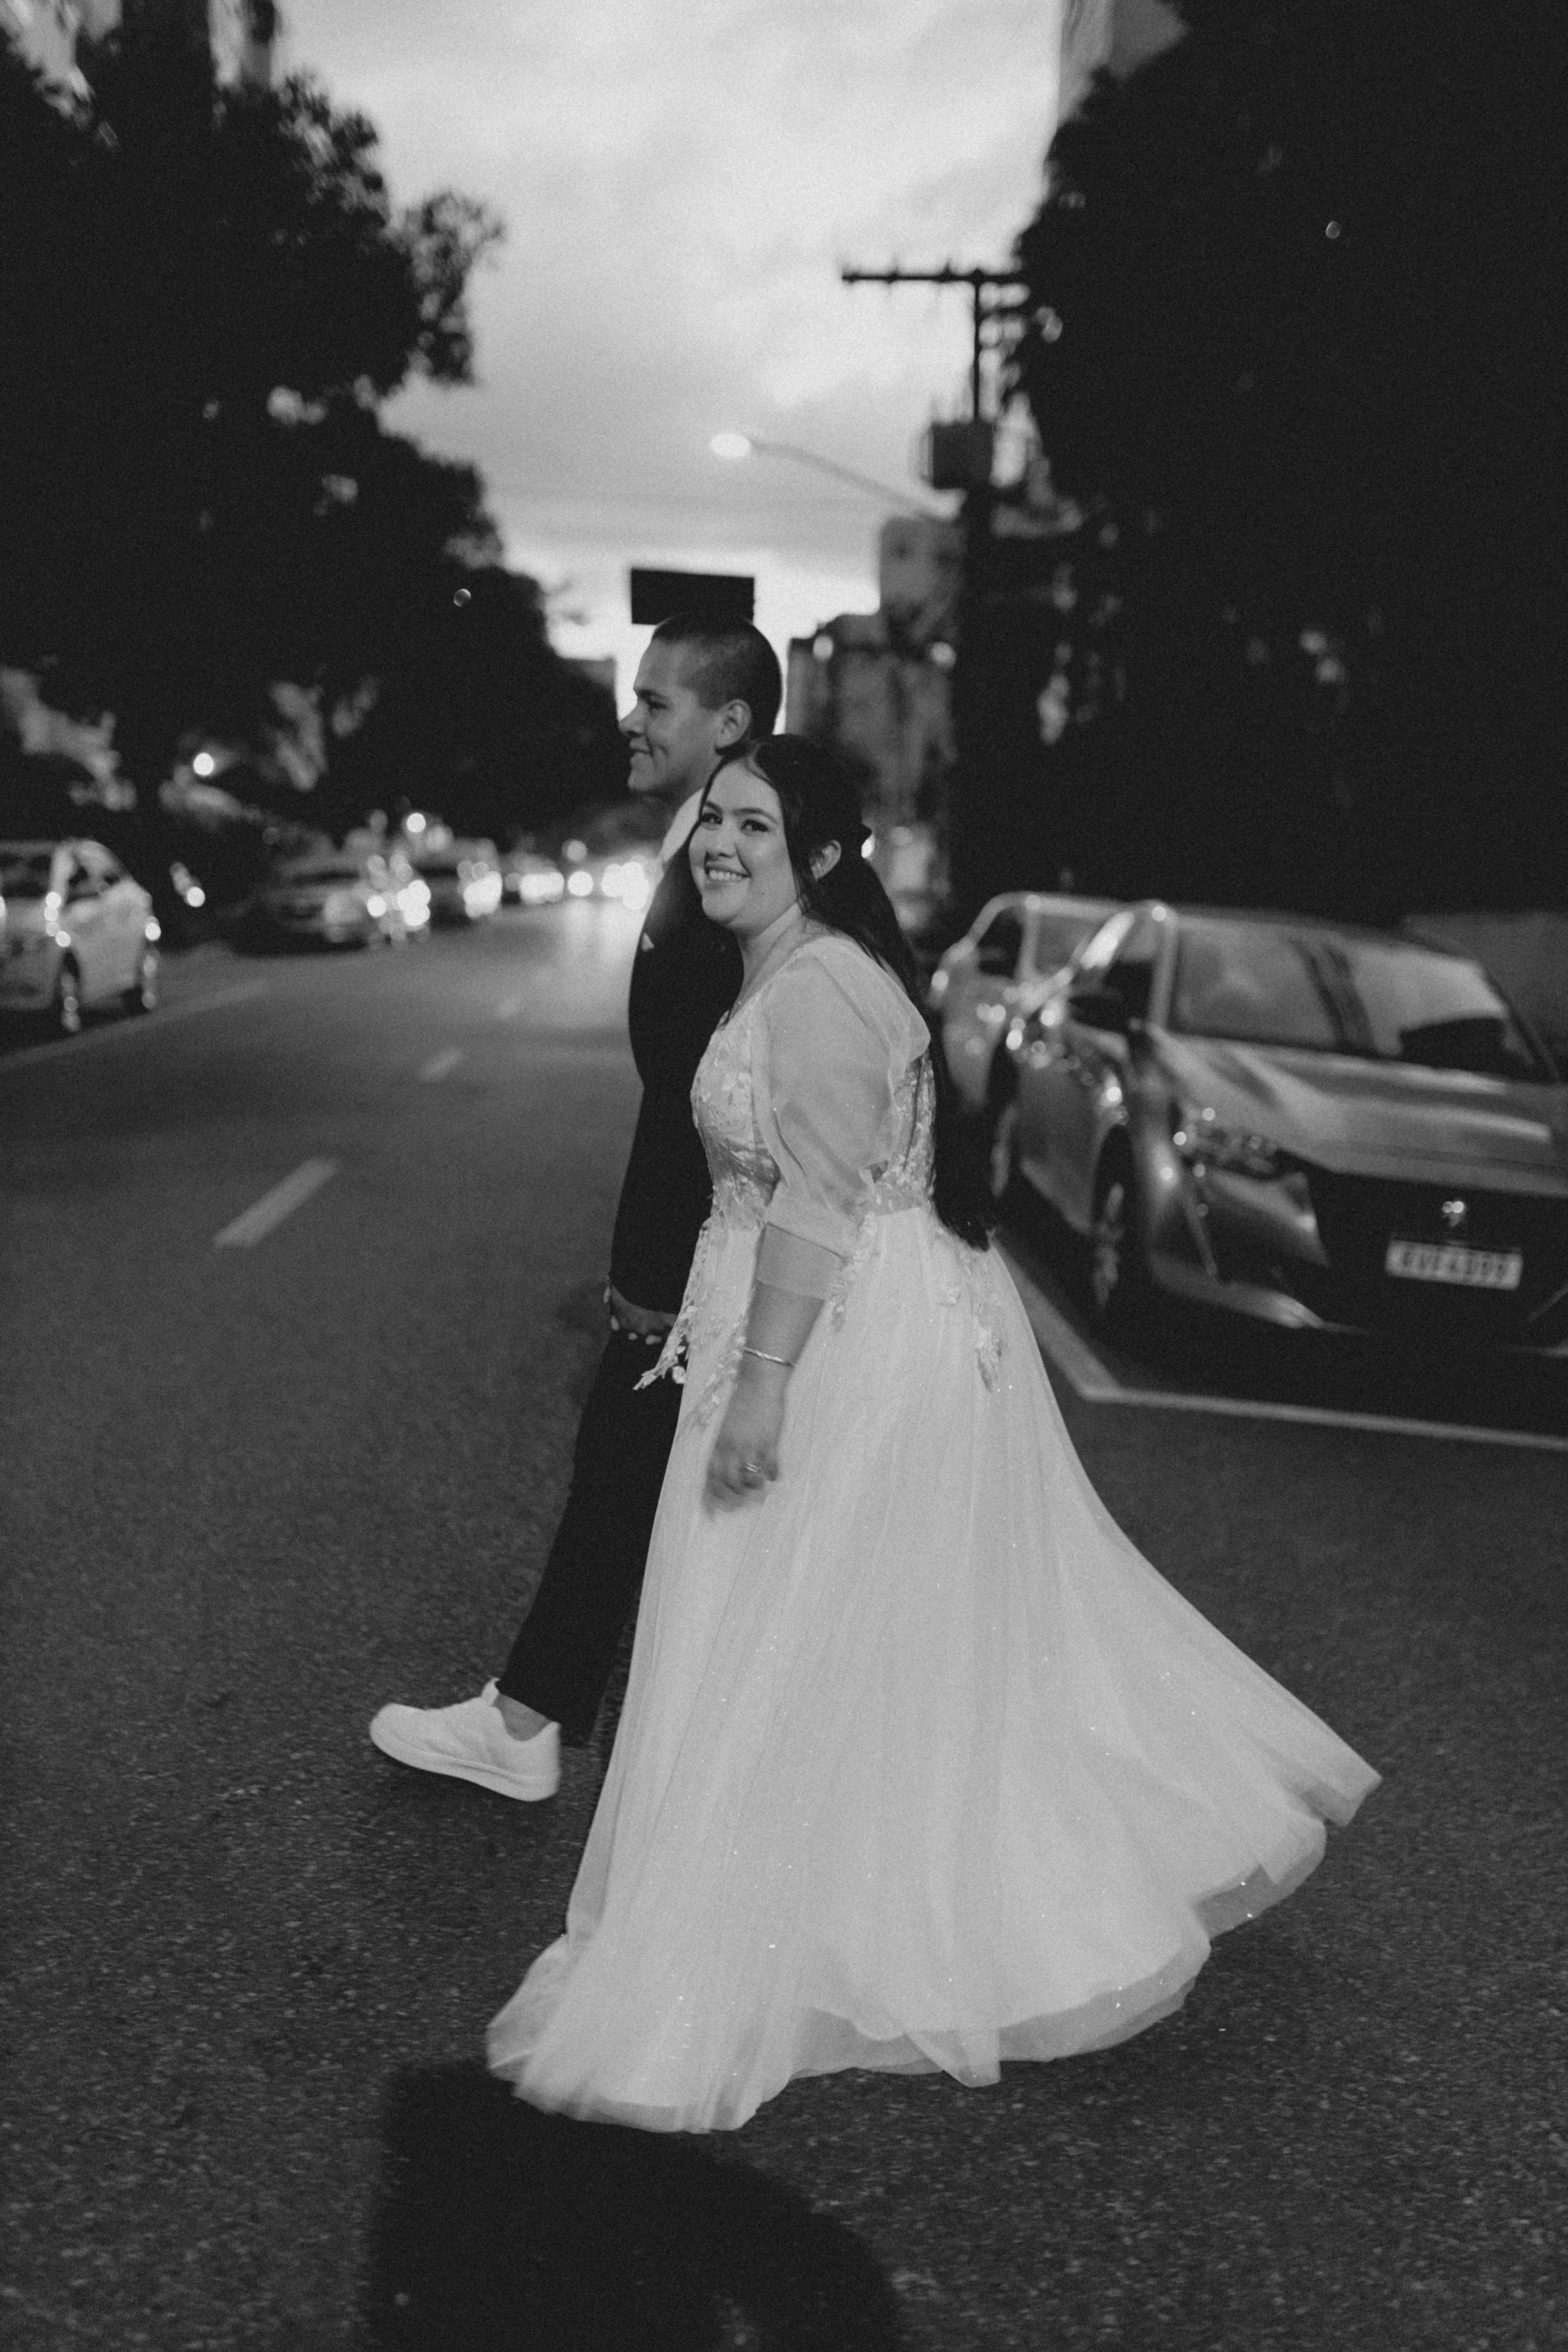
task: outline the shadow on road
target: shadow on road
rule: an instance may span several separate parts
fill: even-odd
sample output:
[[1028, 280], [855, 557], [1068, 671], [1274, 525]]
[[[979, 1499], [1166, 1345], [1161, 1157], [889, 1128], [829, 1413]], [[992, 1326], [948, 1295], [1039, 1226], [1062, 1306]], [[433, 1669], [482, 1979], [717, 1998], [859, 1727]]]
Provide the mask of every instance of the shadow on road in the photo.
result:
[[690, 2141], [541, 2115], [475, 2069], [404, 2074], [393, 2089], [386, 2118], [382, 2186], [374, 2228], [365, 2316], [370, 2344], [388, 2352], [656, 2352], [742, 2347], [785, 2352], [894, 2352], [905, 2343], [894, 2292], [862, 2243], [795, 2194]]

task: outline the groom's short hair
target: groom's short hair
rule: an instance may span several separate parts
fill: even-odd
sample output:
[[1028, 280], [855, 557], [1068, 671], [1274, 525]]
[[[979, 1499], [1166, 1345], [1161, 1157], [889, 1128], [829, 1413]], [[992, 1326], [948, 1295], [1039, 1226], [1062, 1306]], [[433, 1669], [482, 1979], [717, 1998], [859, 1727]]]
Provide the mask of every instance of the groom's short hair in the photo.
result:
[[733, 699], [744, 700], [751, 713], [751, 732], [754, 737], [773, 734], [783, 697], [783, 682], [778, 660], [766, 638], [750, 623], [715, 620], [696, 610], [673, 614], [653, 631], [654, 641], [683, 649], [687, 656], [682, 666], [683, 681], [707, 709], [714, 709]]

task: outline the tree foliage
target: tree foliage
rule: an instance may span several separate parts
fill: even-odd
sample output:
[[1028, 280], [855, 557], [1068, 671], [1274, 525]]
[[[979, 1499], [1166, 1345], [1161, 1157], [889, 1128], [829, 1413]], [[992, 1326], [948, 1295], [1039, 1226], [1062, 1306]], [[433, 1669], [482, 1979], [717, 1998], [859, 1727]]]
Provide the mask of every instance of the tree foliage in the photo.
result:
[[1073, 775], [1077, 862], [1115, 887], [1289, 898], [1382, 914], [1424, 900], [1560, 900], [1565, 888], [1563, 377], [1555, 332], [1565, 256], [1563, 105], [1568, 76], [1568, 19], [1548, 0], [1498, 11], [1470, 0], [1372, 9], [1352, 0], [1182, 0], [1186, 37], [1121, 85], [1104, 78], [1051, 149], [1047, 197], [1018, 247], [1037, 311], [1016, 365], [1058, 476], [1087, 507], [1067, 668], [1079, 663], [1109, 593], [1118, 618], [1102, 648], [1123, 688], [1120, 698], [1075, 698], [1059, 765]]
[[582, 802], [614, 800], [625, 788], [626, 761], [610, 693], [559, 659], [549, 646], [543, 602], [534, 581], [495, 566], [466, 568], [406, 602], [399, 617], [397, 647], [363, 725], [342, 748], [337, 792], [347, 809], [432, 807], [459, 832], [505, 838], [521, 826], [543, 827]]
[[[277, 683], [302, 688], [323, 716], [329, 748], [350, 741], [331, 726], [386, 698], [385, 680], [422, 669], [421, 627], [438, 642], [456, 592], [475, 566], [498, 568], [500, 545], [473, 468], [437, 459], [383, 426], [378, 405], [414, 373], [451, 384], [469, 381], [474, 359], [467, 287], [500, 228], [479, 205], [447, 190], [396, 212], [379, 171], [374, 127], [303, 76], [265, 91], [216, 87], [207, 62], [181, 39], [145, 30], [110, 41], [89, 59], [89, 97], [66, 104], [0, 43], [0, 207], [7, 225], [0, 271], [0, 509], [6, 517], [6, 562], [0, 569], [0, 658], [44, 672], [56, 699], [116, 714], [118, 745], [133, 781], [154, 787], [192, 730], [262, 742], [277, 722]], [[579, 681], [550, 653], [542, 627], [528, 640], [543, 705], [574, 697]], [[430, 739], [426, 800], [462, 750]]]

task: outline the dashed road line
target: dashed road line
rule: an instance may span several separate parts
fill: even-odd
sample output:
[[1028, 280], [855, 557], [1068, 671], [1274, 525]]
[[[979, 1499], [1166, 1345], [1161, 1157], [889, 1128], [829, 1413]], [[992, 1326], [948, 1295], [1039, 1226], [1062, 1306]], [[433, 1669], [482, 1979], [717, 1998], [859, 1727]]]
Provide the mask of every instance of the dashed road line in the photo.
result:
[[124, 1017], [88, 1027], [76, 1036], [46, 1042], [0, 1057], [0, 1078], [15, 1070], [61, 1055], [78, 1054], [111, 1040], [153, 1035], [181, 1020], [249, 1001], [267, 992], [269, 983], [261, 978], [229, 986], [202, 999], [159, 1008], [150, 1015]]
[[214, 1247], [253, 1248], [334, 1175], [341, 1164], [336, 1159], [318, 1158], [306, 1160], [215, 1236]]
[[418, 1073], [419, 1082], [426, 1084], [438, 1082], [449, 1075], [465, 1058], [464, 1048], [449, 1047], [437, 1054], [426, 1062]]
[[999, 1251], [1013, 1277], [1038, 1342], [1080, 1399], [1093, 1403], [1361, 1431], [1364, 1433], [1473, 1443], [1568, 1454], [1568, 1439], [1543, 1433], [1447, 1423], [1331, 1408], [1182, 1391], [1136, 1389], [1121, 1383], [1005, 1248]]

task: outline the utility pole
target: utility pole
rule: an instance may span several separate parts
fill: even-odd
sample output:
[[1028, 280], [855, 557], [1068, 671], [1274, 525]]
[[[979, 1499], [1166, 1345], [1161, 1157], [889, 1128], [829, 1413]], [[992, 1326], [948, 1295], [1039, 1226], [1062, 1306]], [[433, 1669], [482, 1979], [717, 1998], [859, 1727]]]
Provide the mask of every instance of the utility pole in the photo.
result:
[[1012, 316], [1018, 306], [1001, 298], [1026, 291], [1027, 281], [1016, 271], [956, 268], [950, 262], [927, 269], [842, 268], [841, 281], [849, 284], [958, 286], [969, 289], [972, 320], [969, 421], [961, 425], [932, 424], [927, 444], [926, 478], [930, 488], [959, 489], [963, 496], [963, 571], [959, 600], [957, 660], [952, 677], [952, 716], [956, 758], [956, 824], [950, 824], [948, 851], [951, 884], [963, 913], [973, 913], [988, 881], [992, 853], [985, 836], [986, 765], [984, 739], [986, 698], [981, 688], [981, 618], [991, 578], [992, 492], [995, 418], [986, 414], [984, 361], [987, 329]]
[[907, 270], [896, 266], [881, 271], [843, 268], [840, 281], [848, 284], [876, 283], [891, 287], [904, 284], [965, 285], [972, 292], [971, 419], [976, 423], [984, 421], [982, 367], [985, 324], [1012, 307], [986, 301], [992, 289], [1017, 291], [1027, 283], [1017, 272], [987, 270], [977, 267], [963, 270], [947, 262], [936, 269]]

